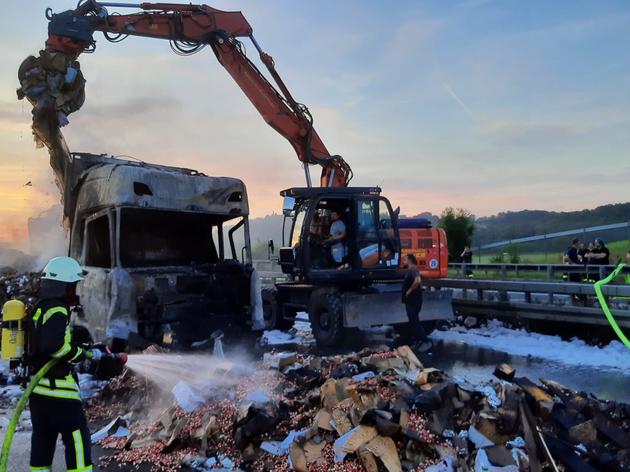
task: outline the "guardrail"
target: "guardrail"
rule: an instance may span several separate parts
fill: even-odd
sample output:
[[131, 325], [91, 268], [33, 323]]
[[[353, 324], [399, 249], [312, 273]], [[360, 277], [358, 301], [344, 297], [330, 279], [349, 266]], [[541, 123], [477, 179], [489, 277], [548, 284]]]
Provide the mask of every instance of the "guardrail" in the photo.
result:
[[[481, 272], [486, 275], [493, 274], [495, 279], [505, 279], [512, 275], [518, 277], [524, 273], [529, 274], [535, 273], [548, 280], [552, 280], [559, 274], [581, 274], [590, 279], [595, 277], [602, 279], [612, 272], [617, 267], [614, 265], [592, 265], [570, 264], [518, 264], [496, 263], [477, 264], [473, 263], [468, 264], [464, 263], [449, 263], [449, 277], [467, 277], [470, 273]], [[630, 267], [625, 267], [621, 273], [630, 274]]]
[[[459, 279], [442, 279], [428, 280], [426, 285], [439, 289], [453, 289], [453, 303], [455, 311], [463, 315], [475, 315], [502, 319], [539, 320], [576, 323], [585, 325], [606, 326], [608, 323], [601, 309], [597, 306], [593, 284], [561, 282], [510, 281]], [[630, 312], [627, 301], [630, 297], [630, 285], [607, 285], [602, 287], [604, 295], [614, 304], [615, 317], [621, 327], [630, 328]]]

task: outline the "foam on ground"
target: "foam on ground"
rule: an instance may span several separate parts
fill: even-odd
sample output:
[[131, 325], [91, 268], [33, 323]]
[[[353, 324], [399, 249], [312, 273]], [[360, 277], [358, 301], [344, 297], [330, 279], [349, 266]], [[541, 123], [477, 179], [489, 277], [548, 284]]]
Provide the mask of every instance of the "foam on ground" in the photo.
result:
[[601, 348], [589, 345], [585, 341], [575, 338], [565, 342], [558, 336], [547, 335], [508, 328], [496, 320], [489, 320], [487, 327], [468, 329], [458, 326], [445, 331], [437, 331], [431, 334], [432, 339], [445, 341], [460, 342], [520, 356], [531, 356], [549, 360], [568, 365], [595, 367], [610, 370], [620, 371], [623, 375], [630, 376], [630, 350], [617, 340]]

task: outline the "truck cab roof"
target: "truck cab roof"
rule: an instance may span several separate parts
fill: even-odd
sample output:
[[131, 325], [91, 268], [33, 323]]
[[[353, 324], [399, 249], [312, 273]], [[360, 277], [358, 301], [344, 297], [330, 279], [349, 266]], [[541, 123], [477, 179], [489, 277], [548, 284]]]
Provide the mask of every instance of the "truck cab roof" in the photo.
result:
[[70, 215], [96, 211], [108, 207], [127, 207], [208, 213], [216, 215], [224, 215], [228, 218], [246, 215], [249, 213], [246, 189], [244, 183], [239, 179], [228, 177], [210, 177], [190, 169], [150, 164], [139, 161], [124, 160], [108, 156], [74, 152], [66, 187], [67, 196], [64, 200]]

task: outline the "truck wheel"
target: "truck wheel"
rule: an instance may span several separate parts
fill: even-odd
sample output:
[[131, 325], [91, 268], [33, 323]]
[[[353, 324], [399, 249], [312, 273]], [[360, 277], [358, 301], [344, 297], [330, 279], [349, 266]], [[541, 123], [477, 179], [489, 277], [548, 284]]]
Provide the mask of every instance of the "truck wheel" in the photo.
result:
[[331, 347], [339, 344], [342, 340], [344, 336], [343, 317], [343, 307], [341, 298], [338, 292], [330, 289], [325, 291], [316, 291], [311, 295], [308, 312], [312, 330], [318, 345], [322, 347]]
[[293, 325], [293, 320], [287, 320], [283, 319], [283, 314], [281, 309], [278, 305], [277, 298], [277, 291], [275, 287], [262, 287], [261, 294], [263, 305], [263, 316], [265, 323], [267, 329], [289, 330]]

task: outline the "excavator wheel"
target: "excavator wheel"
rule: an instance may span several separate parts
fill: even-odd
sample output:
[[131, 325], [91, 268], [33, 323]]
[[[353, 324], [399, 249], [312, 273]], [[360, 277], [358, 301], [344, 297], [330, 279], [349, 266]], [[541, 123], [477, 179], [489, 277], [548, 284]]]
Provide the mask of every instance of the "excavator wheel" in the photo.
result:
[[345, 334], [345, 330], [343, 324], [343, 303], [340, 295], [335, 289], [324, 289], [315, 291], [311, 294], [308, 312], [312, 330], [318, 346], [323, 347], [331, 347], [339, 345], [343, 340]]
[[271, 330], [275, 329], [282, 330], [289, 330], [293, 325], [293, 320], [286, 320], [283, 318], [283, 314], [277, 302], [277, 289], [274, 287], [262, 287], [261, 294], [263, 305], [263, 316], [265, 323], [267, 329]]

